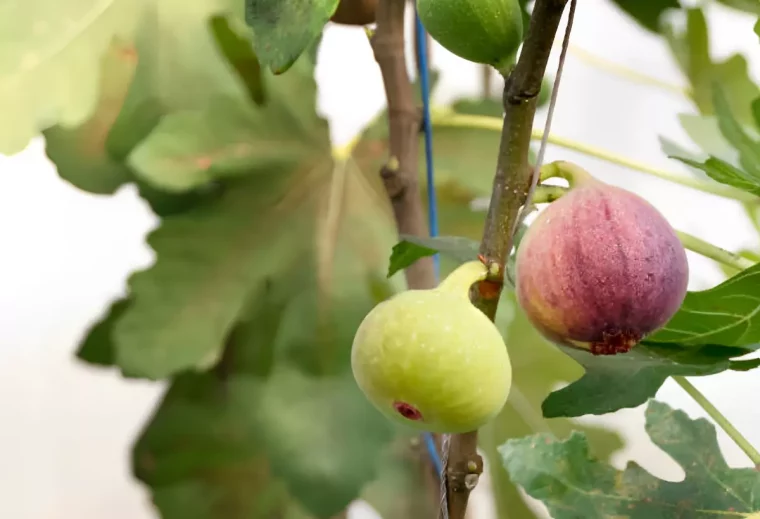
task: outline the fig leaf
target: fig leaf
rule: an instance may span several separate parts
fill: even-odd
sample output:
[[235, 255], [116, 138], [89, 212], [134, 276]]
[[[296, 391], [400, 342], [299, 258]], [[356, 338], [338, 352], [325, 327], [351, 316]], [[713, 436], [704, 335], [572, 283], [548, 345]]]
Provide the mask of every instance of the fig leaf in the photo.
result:
[[647, 407], [645, 428], [652, 441], [680, 465], [685, 472], [685, 479], [676, 482], [660, 480], [635, 462], [629, 462], [625, 470], [620, 471], [590, 455], [587, 436], [575, 431], [562, 441], [547, 433], [509, 440], [500, 447], [503, 463], [511, 478], [533, 497], [542, 501], [554, 519], [628, 517], [633, 518], [678, 517], [700, 519], [720, 517], [745, 516], [760, 510], [760, 472], [752, 468], [731, 468], [724, 459], [718, 444], [715, 426], [703, 418], [692, 420], [682, 410], [674, 410], [665, 404], [652, 400]]

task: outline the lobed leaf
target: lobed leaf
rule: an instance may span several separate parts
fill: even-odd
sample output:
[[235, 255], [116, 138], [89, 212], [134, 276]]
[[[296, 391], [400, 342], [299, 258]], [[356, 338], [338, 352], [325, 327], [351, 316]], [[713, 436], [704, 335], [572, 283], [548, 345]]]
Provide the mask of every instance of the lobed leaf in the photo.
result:
[[760, 472], [748, 468], [738, 469], [730, 468], [723, 457], [718, 444], [714, 426], [704, 418], [692, 420], [683, 412], [656, 401], [650, 401], [646, 414], [646, 430], [653, 442], [680, 465], [686, 473], [684, 481], [672, 482], [658, 479], [634, 462], [630, 462], [624, 471], [619, 471], [591, 456], [586, 435], [575, 431], [564, 441], [545, 433], [507, 441], [499, 450], [505, 467], [513, 481], [522, 486], [529, 495], [542, 501], [555, 519], [606, 519], [610, 517], [627, 517], [633, 519], [667, 518], [698, 519], [745, 516], [760, 510]]
[[0, 31], [4, 43], [0, 52], [0, 113], [2, 117], [0, 128], [0, 153], [10, 155], [21, 151], [40, 131], [57, 124], [69, 129], [82, 124], [95, 110], [99, 95], [98, 84], [101, 77], [101, 61], [112, 45], [129, 46], [137, 26], [138, 19], [147, 3], [143, 0], [73, 0], [62, 2], [55, 0], [45, 0], [41, 2], [6, 2], [0, 8]]
[[585, 370], [584, 375], [569, 385], [550, 394], [542, 403], [544, 417], [575, 417], [589, 414], [598, 415], [614, 412], [620, 409], [637, 407], [655, 395], [665, 381], [671, 376], [701, 376], [715, 374], [732, 368], [731, 358], [747, 354], [751, 350], [710, 346], [695, 348], [672, 344], [645, 343], [636, 346], [629, 353], [610, 356], [596, 356], [586, 351], [560, 346], [564, 352], [583, 366]]
[[650, 342], [667, 343], [675, 343], [691, 346], [699, 345], [746, 346], [760, 342], [760, 264], [745, 270], [711, 289], [688, 293], [680, 309], [666, 325], [648, 338]]

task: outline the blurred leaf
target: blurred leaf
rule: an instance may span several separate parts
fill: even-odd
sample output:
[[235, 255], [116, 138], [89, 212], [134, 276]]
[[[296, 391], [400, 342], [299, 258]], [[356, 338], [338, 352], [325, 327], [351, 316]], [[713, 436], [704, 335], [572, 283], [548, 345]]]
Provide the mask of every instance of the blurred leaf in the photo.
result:
[[112, 334], [113, 326], [120, 318], [128, 308], [131, 302], [128, 298], [122, 298], [113, 302], [109, 309], [108, 313], [88, 330], [85, 340], [81, 343], [77, 352], [77, 357], [85, 362], [96, 365], [105, 366], [110, 366], [114, 364], [114, 356], [112, 338]]
[[[331, 156], [326, 125], [312, 112], [297, 109], [314, 103], [313, 78], [294, 71], [278, 79], [273, 90], [300, 101], [282, 107], [279, 127], [290, 126], [292, 141], [276, 149], [272, 140], [277, 128], [260, 126], [254, 109], [224, 100], [228, 124], [245, 135], [224, 129], [217, 102], [211, 102], [206, 113], [193, 111], [197, 126], [185, 125], [184, 141], [176, 140], [187, 155], [176, 154], [171, 161], [158, 150], [140, 164], [142, 174], [150, 178], [166, 178], [178, 185], [190, 183], [182, 178], [198, 178], [198, 157], [213, 157], [213, 175], [224, 178], [219, 195], [186, 212], [165, 217], [161, 226], [147, 238], [158, 257], [153, 267], [132, 275], [128, 284], [135, 301], [114, 328], [116, 358], [121, 369], [156, 380], [184, 370], [215, 364], [223, 341], [242, 314], [252, 291], [266, 279], [294, 279], [294, 272], [314, 269], [316, 278], [308, 282], [320, 288], [312, 297], [301, 286], [298, 305], [326, 306], [323, 301], [308, 298], [338, 297], [327, 290], [338, 274], [333, 270], [334, 262], [356, 257], [355, 264], [342, 268], [341, 277], [352, 273], [366, 279], [365, 269], [378, 273], [387, 271], [387, 255], [395, 236], [389, 204], [377, 175], [360, 173], [352, 163], [335, 163]], [[247, 152], [244, 158], [254, 164], [258, 157], [249, 150], [260, 150], [273, 159], [256, 170], [245, 171], [239, 158], [241, 151]], [[305, 347], [316, 339], [303, 322], [292, 330]], [[212, 142], [200, 137], [208, 135], [201, 121], [214, 121], [215, 134]], [[156, 130], [160, 137], [163, 124], [172, 124], [172, 119], [189, 120], [183, 112], [165, 118]], [[154, 141], [153, 133], [136, 151], [148, 149]], [[279, 150], [285, 156], [278, 165], [275, 152]], [[308, 352], [299, 356], [310, 360], [317, 354]], [[303, 148], [298, 163], [293, 152]], [[278, 105], [273, 96], [267, 108]], [[306, 310], [315, 319], [321, 313]], [[286, 84], [300, 81], [301, 87]]]
[[[136, 476], [153, 488], [155, 501], [164, 519], [225, 517], [231, 519], [269, 519], [273, 517], [308, 517], [306, 511], [325, 519], [340, 511], [358, 495], [364, 484], [374, 478], [376, 460], [391, 437], [392, 430], [387, 421], [368, 404], [356, 387], [350, 372], [336, 378], [311, 378], [283, 365], [267, 379], [233, 374], [223, 380], [213, 373], [181, 375], [174, 383], [135, 446], [133, 463]], [[298, 505], [291, 496], [298, 496]]]
[[210, 29], [219, 48], [245, 85], [251, 100], [258, 105], [264, 104], [266, 98], [265, 86], [260, 65], [251, 45], [250, 38], [246, 38], [239, 35], [232, 26], [230, 17], [216, 15], [211, 17], [209, 21]]
[[753, 358], [755, 359], [739, 360], [734, 360], [730, 361], [730, 369], [734, 371], [741, 371], [743, 372], [752, 370], [760, 366], [760, 358]]
[[18, 1], [5, 2], [0, 9], [0, 32], [3, 36], [3, 49], [0, 53], [0, 112], [2, 119], [0, 130], [0, 154], [10, 155], [22, 151], [33, 137], [42, 130], [57, 124], [65, 128], [75, 127], [84, 123], [92, 113], [98, 100], [98, 86], [103, 56], [115, 41], [129, 42], [134, 32], [136, 22], [146, 3], [144, 0], [72, 0], [65, 2], [48, 0], [32, 4]]
[[[471, 198], [490, 195], [494, 177], [500, 141], [500, 132], [489, 129], [453, 127], [433, 122], [433, 148], [436, 185], [456, 189], [461, 195], [468, 194]], [[365, 130], [355, 149], [355, 154], [362, 170], [380, 171], [388, 158], [387, 135], [387, 124], [384, 111]], [[459, 105], [466, 113], [488, 111], [494, 107], [490, 101], [474, 100], [460, 100]], [[421, 186], [426, 186], [426, 167], [424, 153], [419, 153], [419, 177]], [[421, 151], [424, 145], [422, 132], [419, 143]]]
[[710, 375], [730, 369], [729, 359], [749, 353], [747, 349], [704, 346], [699, 348], [685, 347], [674, 344], [656, 344], [643, 342], [627, 353], [609, 356], [596, 356], [587, 351], [561, 346], [562, 350], [585, 367], [585, 374], [569, 385], [550, 394], [542, 404], [543, 414], [547, 417], [575, 417], [589, 414], [600, 415], [616, 411], [620, 409], [637, 407], [653, 397], [669, 376], [687, 376]]
[[760, 341], [760, 265], [756, 265], [738, 274], [717, 286], [707, 290], [688, 293], [682, 306], [672, 319], [660, 330], [648, 338], [650, 342], [675, 343], [690, 346], [701, 345], [746, 346]]
[[758, 15], [760, 15], [760, 0], [719, 0], [717, 1], [729, 7], [746, 12]]
[[649, 0], [645, 1], [639, 0], [612, 0], [615, 4], [633, 18], [640, 24], [647, 29], [654, 32], [658, 31], [660, 18], [666, 10], [671, 8], [678, 9], [680, 5], [678, 0]]
[[758, 19], [754, 26], [754, 31], [760, 38], [760, 19]]
[[229, 97], [220, 97], [208, 99], [203, 108], [178, 112], [165, 116], [151, 134], [140, 143], [130, 156], [129, 161], [136, 174], [158, 188], [173, 191], [183, 191], [201, 186], [213, 180], [295, 168], [312, 156], [329, 150], [329, 139], [326, 122], [316, 114], [316, 84], [311, 76], [312, 66], [302, 59], [296, 72], [272, 82], [273, 92], [264, 106], [257, 107]]
[[[720, 62], [713, 61], [710, 53], [708, 28], [704, 13], [700, 8], [686, 9], [686, 28], [684, 33], [679, 32], [674, 23], [663, 27], [663, 33], [679, 66], [689, 81], [692, 89], [692, 98], [703, 115], [713, 115], [713, 84], [718, 81], [725, 91], [731, 109], [742, 124], [751, 123], [750, 103], [760, 94], [760, 89], [752, 80], [749, 74], [746, 58], [739, 54], [735, 54]], [[648, 2], [638, 2], [644, 5]]]
[[760, 97], [759, 97], [753, 101], [751, 107], [752, 105], [752, 111], [753, 117], [755, 121], [755, 125], [758, 130], [760, 130]]
[[517, 305], [512, 291], [505, 290], [500, 302], [498, 324], [503, 331], [513, 366], [513, 383], [507, 403], [498, 416], [482, 428], [479, 433], [479, 444], [489, 461], [489, 471], [498, 518], [523, 519], [536, 517], [502, 466], [501, 459], [497, 449], [507, 439], [520, 437], [538, 432], [550, 432], [561, 437], [567, 436], [574, 430], [585, 431], [591, 439], [594, 453], [602, 459], [607, 460], [611, 454], [623, 446], [623, 440], [615, 431], [565, 418], [544, 418], [540, 410], [541, 402], [557, 385], [579, 377], [583, 370], [575, 361], [563, 354], [539, 335], [531, 325], [524, 313]]
[[[738, 164], [738, 152], [722, 134], [719, 127], [717, 117], [713, 115], [709, 115], [679, 114], [679, 120], [682, 127], [689, 137], [700, 149], [704, 154], [716, 157], [735, 165]], [[689, 158], [687, 155], [677, 154], [677, 155]]]
[[[430, 485], [439, 485], [436, 475], [432, 471], [426, 457], [421, 451], [422, 447], [417, 436], [416, 447], [412, 446], [412, 436], [400, 435], [386, 449], [381, 455], [377, 479], [365, 487], [361, 496], [384, 519], [418, 519], [435, 517], [439, 507], [431, 499]], [[430, 470], [430, 481], [426, 482], [423, 476], [423, 470]]]
[[276, 75], [286, 72], [298, 58], [321, 33], [323, 28], [337, 8], [339, 0], [245, 0], [245, 19], [254, 32], [254, 49], [262, 64], [271, 68]]
[[554, 519], [607, 519], [612, 517], [705, 519], [741, 515], [760, 510], [760, 472], [749, 468], [731, 469], [724, 459], [719, 447], [714, 426], [706, 419], [691, 420], [684, 412], [652, 400], [646, 411], [646, 430], [652, 441], [680, 465], [687, 475], [683, 481], [673, 482], [657, 479], [633, 461], [622, 472], [597, 460], [589, 452], [586, 434], [575, 432], [566, 440], [558, 440], [553, 436], [545, 433], [507, 441], [499, 450], [509, 475], [533, 497], [542, 501]]
[[477, 115], [496, 117], [503, 118], [503, 106], [500, 99], [493, 98], [489, 99], [479, 98], [461, 98], [454, 101], [450, 108], [455, 112], [460, 114]]
[[718, 123], [722, 134], [733, 146], [739, 153], [739, 161], [743, 168], [753, 176], [760, 178], [760, 142], [754, 140], [746, 133], [739, 122], [734, 116], [723, 91], [718, 84], [715, 83], [713, 93], [713, 103], [718, 119]]
[[743, 190], [754, 194], [760, 196], [760, 175], [753, 175], [733, 166], [730, 164], [714, 157], [710, 157], [706, 161], [702, 162], [695, 161], [681, 157], [673, 156], [672, 158], [679, 160], [684, 163], [705, 172], [709, 177], [718, 182], [736, 187]]
[[113, 43], [108, 49], [101, 61], [99, 99], [90, 118], [77, 127], [54, 126], [44, 131], [47, 156], [54, 162], [61, 177], [80, 189], [97, 194], [111, 194], [130, 179], [130, 172], [124, 163], [111, 155], [107, 149], [107, 143], [111, 129], [120, 113], [134, 76], [138, 60], [135, 50], [132, 46]]

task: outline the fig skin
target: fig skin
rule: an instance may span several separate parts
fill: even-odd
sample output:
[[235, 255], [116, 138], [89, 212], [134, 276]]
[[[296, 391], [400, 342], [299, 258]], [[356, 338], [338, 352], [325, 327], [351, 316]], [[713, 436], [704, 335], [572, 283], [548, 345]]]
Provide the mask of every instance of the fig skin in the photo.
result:
[[523, 22], [522, 13], [518, 0], [417, 0], [417, 11], [423, 25], [432, 38], [449, 51], [462, 58], [474, 62], [493, 66], [501, 72], [505, 71], [513, 61], [523, 37]]
[[375, 23], [376, 19], [376, 11], [378, 0], [341, 0], [336, 10], [329, 20], [335, 23], [344, 25], [361, 26]]
[[486, 269], [481, 262], [469, 262], [453, 272], [438, 288], [429, 290], [409, 290], [398, 294], [376, 306], [365, 318], [357, 330], [352, 348], [351, 363], [357, 384], [374, 406], [393, 421], [420, 430], [441, 433], [460, 433], [476, 430], [498, 414], [507, 400], [512, 378], [510, 359], [503, 339], [497, 327], [469, 301], [469, 288], [476, 280], [471, 276], [485, 277]]
[[649, 334], [663, 327], [679, 309], [686, 295], [689, 273], [686, 253], [676, 233], [663, 216], [647, 201], [635, 194], [589, 177], [545, 209], [528, 229], [518, 249], [516, 261], [516, 289], [518, 301], [532, 323], [550, 341], [583, 347], [595, 354], [614, 354], [627, 352]]

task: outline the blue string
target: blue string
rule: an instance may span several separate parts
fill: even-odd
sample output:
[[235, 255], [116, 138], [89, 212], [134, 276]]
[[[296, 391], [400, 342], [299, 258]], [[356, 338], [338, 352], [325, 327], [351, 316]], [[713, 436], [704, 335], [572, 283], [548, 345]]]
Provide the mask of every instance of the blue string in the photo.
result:
[[[426, 175], [428, 206], [428, 218], [431, 237], [438, 236], [438, 225], [437, 204], [434, 180], [432, 141], [432, 127], [430, 117], [430, 104], [429, 67], [427, 61], [427, 47], [426, 32], [415, 10], [418, 61], [419, 65], [419, 73], [423, 106], [423, 124], [425, 143]], [[442, 477], [443, 468], [441, 457], [438, 452], [432, 433], [425, 433], [424, 437], [427, 450], [437, 474]], [[437, 253], [433, 257], [435, 278], [437, 282], [440, 275], [440, 259]]]

